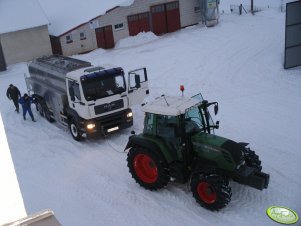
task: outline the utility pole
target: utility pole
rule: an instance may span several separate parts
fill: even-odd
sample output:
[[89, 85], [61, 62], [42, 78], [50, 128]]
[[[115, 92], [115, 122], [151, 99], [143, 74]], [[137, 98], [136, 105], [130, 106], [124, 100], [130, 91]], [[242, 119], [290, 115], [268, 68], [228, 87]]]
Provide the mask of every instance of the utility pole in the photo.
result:
[[254, 14], [254, 9], [253, 0], [251, 0], [251, 12], [253, 16]]

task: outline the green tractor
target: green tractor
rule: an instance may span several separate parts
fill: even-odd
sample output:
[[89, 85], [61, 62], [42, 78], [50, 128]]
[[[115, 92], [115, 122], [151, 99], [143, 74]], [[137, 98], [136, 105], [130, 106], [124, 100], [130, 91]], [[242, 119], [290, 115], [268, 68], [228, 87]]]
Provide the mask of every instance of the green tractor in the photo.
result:
[[145, 113], [144, 128], [143, 133], [137, 135], [133, 132], [129, 139], [125, 150], [130, 149], [127, 158], [127, 162], [131, 175], [140, 186], [150, 190], [156, 190], [165, 187], [171, 181], [175, 181], [181, 183], [185, 183], [189, 182], [192, 193], [197, 202], [202, 206], [210, 210], [218, 210], [224, 207], [230, 202], [232, 193], [229, 184], [230, 180], [261, 190], [268, 187], [269, 179], [269, 175], [265, 173], [261, 172], [262, 168], [260, 159], [251, 149], [247, 147], [248, 143], [238, 143], [214, 134], [214, 129], [218, 129], [219, 122], [213, 123], [208, 107], [212, 105], [216, 115], [218, 111], [218, 103], [214, 102], [210, 103], [202, 98], [202, 94], [189, 98], [183, 96], [177, 97], [163, 95], [152, 102], [143, 106], [142, 109]]

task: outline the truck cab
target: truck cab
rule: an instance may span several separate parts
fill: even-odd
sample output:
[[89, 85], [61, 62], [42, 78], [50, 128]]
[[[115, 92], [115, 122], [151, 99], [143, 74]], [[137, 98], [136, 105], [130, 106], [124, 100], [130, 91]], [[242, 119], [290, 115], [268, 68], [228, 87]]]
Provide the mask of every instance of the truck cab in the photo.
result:
[[[102, 65], [104, 66], [91, 67], [68, 73], [66, 77], [66, 80], [69, 114], [77, 113], [79, 117], [88, 120], [86, 124], [86, 134], [91, 135], [97, 131], [103, 134], [107, 134], [112, 132], [132, 126], [133, 122], [133, 114], [130, 106], [140, 104], [149, 92], [148, 87], [147, 73], [145, 68], [129, 72], [128, 76], [128, 80], [126, 80], [123, 68], [107, 65]], [[73, 132], [75, 129], [73, 125]]]

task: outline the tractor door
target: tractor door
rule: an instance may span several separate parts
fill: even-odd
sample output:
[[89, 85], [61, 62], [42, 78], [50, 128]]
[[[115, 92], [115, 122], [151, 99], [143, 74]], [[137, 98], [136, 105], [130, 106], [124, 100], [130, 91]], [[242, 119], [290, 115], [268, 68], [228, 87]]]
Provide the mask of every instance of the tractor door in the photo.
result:
[[139, 69], [133, 70], [128, 73], [128, 88], [129, 106], [131, 106], [143, 103], [142, 102], [149, 93], [148, 81], [146, 68], [143, 68]]
[[171, 155], [176, 157], [177, 161], [182, 159], [182, 153], [180, 147], [181, 140], [180, 137], [180, 133], [179, 118], [175, 116], [161, 115], [156, 115], [156, 136], [162, 138], [171, 151]]

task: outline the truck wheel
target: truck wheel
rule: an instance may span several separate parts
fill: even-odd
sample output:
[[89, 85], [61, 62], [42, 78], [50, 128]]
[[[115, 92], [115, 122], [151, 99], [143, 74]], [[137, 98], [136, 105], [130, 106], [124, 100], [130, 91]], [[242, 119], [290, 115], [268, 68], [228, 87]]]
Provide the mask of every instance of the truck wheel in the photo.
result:
[[230, 188], [228, 179], [218, 175], [214, 174], [207, 174], [197, 173], [192, 176], [190, 185], [193, 195], [197, 202], [202, 206], [210, 210], [218, 210], [226, 206], [230, 202], [232, 193]]
[[44, 113], [43, 108], [40, 102], [38, 101], [36, 104], [36, 108], [39, 113], [42, 117], [45, 117]]
[[80, 141], [82, 137], [80, 130], [76, 122], [74, 122], [76, 121], [72, 119], [69, 124], [69, 129], [72, 136], [76, 141]]
[[262, 170], [261, 161], [259, 160], [259, 156], [253, 151], [248, 148], [247, 148], [244, 153], [245, 155], [245, 161], [247, 166], [255, 168], [259, 170], [260, 171]]
[[54, 122], [54, 120], [51, 116], [51, 114], [49, 110], [49, 109], [45, 103], [43, 106], [43, 114], [44, 114], [46, 119], [50, 122], [52, 122], [50, 123]]
[[131, 148], [128, 154], [127, 159], [129, 170], [132, 176], [139, 185], [149, 190], [156, 190], [164, 187], [168, 184], [170, 177], [169, 179], [166, 161], [164, 159], [159, 153], [156, 153], [145, 148], [135, 147]]

